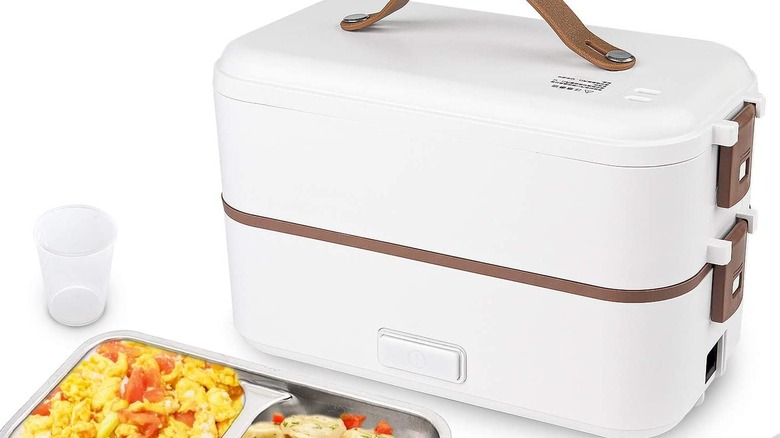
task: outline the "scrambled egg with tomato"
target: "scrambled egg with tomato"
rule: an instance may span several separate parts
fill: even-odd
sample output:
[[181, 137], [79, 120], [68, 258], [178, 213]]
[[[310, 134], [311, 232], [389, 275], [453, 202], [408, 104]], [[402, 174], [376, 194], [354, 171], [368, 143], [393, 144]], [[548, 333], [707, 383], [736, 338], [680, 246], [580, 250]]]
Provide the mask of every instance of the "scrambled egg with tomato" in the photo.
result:
[[22, 438], [219, 438], [224, 434], [243, 408], [244, 397], [234, 370], [137, 343], [119, 341], [102, 344], [93, 355], [76, 367], [32, 414], [23, 425]]

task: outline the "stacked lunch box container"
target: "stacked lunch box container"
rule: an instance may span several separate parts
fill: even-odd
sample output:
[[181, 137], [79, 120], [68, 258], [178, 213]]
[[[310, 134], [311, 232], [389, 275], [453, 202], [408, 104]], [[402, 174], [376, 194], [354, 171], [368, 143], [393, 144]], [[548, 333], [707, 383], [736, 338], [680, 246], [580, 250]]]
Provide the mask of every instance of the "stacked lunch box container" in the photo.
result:
[[561, 1], [531, 1], [556, 32], [542, 21], [392, 0], [381, 13], [341, 17], [365, 9], [364, 0], [328, 0], [231, 42], [215, 69], [215, 89], [235, 320], [239, 332], [264, 352], [431, 394], [609, 437], [651, 437], [672, 429], [699, 402], [716, 377], [723, 374], [740, 337], [747, 237], [757, 224], [750, 200], [754, 123], [766, 107], [753, 73], [737, 53], [715, 43], [608, 29], [586, 30]]

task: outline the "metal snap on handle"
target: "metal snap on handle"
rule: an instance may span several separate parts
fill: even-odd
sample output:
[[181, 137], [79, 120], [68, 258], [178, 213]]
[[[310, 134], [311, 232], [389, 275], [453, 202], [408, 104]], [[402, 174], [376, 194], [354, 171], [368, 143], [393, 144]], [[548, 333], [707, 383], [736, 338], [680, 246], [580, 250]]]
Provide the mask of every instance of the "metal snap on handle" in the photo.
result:
[[613, 50], [608, 52], [605, 56], [610, 61], [618, 63], [629, 63], [635, 61], [635, 57], [630, 53], [624, 50], [619, 49], [617, 50]]
[[353, 14], [346, 17], [342, 20], [343, 23], [350, 24], [355, 24], [362, 23], [370, 19], [371, 16], [368, 14]]

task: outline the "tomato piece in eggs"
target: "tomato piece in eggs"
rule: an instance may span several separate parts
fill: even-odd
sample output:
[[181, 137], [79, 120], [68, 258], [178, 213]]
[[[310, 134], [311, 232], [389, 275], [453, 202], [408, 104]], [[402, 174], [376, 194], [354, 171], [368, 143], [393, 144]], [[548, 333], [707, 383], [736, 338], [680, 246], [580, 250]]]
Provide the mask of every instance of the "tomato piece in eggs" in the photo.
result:
[[159, 371], [155, 369], [147, 369], [134, 367], [124, 389], [123, 399], [130, 403], [142, 401], [145, 399], [152, 402], [158, 402], [163, 400], [165, 396], [165, 391], [161, 376]]
[[176, 413], [173, 414], [174, 419], [185, 424], [190, 427], [192, 427], [195, 421], [195, 413], [191, 411], [186, 412]]
[[177, 361], [176, 356], [169, 354], [161, 354], [154, 357], [157, 363], [162, 374], [170, 374], [175, 368]]
[[135, 359], [141, 354], [141, 349], [126, 345], [126, 344], [120, 341], [112, 341], [101, 344], [97, 349], [97, 353], [115, 362], [117, 362], [120, 353], [124, 354], [128, 359], [128, 361], [131, 365]]
[[147, 438], [153, 438], [157, 437], [164, 426], [164, 420], [160, 415], [147, 412], [132, 412], [125, 410], [120, 413], [120, 418], [124, 424], [125, 423], [138, 427], [139, 431]]
[[143, 400], [143, 395], [146, 390], [141, 371], [139, 370], [133, 370], [132, 373], [124, 387], [123, 399], [130, 403], [138, 402]]
[[32, 413], [32, 415], [49, 416], [53, 400], [62, 398], [61, 397], [62, 390], [58, 386]]

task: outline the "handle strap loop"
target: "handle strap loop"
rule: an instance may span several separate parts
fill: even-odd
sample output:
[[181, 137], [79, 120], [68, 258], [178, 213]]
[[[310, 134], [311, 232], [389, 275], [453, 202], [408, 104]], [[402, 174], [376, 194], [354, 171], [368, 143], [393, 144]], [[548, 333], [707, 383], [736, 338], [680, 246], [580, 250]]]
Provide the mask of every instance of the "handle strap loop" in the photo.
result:
[[[596, 66], [609, 71], [623, 71], [632, 68], [636, 63], [636, 59], [632, 54], [613, 45], [603, 40], [588, 29], [569, 6], [562, 0], [527, 0], [545, 20], [560, 38], [571, 50]], [[354, 14], [347, 17], [341, 23], [342, 29], [346, 31], [357, 31], [365, 29], [375, 24], [406, 6], [410, 0], [390, 0], [380, 12], [369, 14]]]

